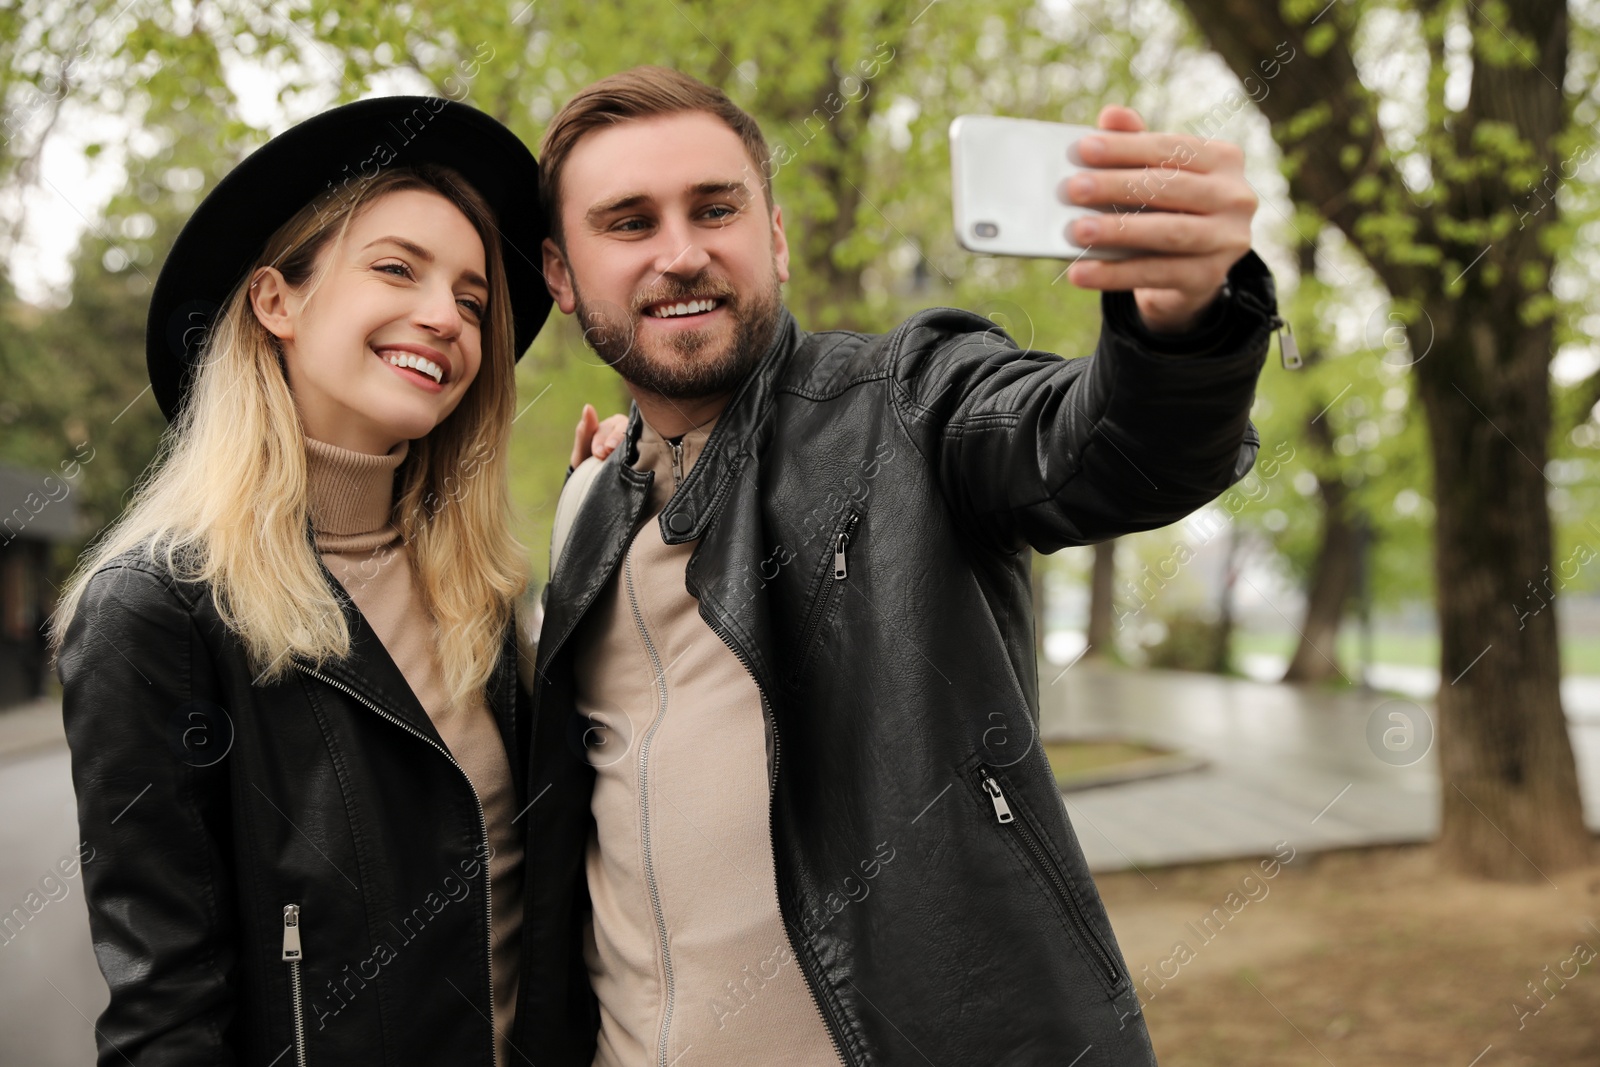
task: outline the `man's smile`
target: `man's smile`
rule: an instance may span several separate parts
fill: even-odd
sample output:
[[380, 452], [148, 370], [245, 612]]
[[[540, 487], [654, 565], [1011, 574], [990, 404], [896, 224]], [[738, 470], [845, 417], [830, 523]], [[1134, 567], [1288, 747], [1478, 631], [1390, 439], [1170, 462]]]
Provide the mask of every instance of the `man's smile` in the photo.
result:
[[725, 306], [726, 300], [720, 297], [701, 297], [687, 300], [674, 300], [660, 301], [646, 306], [643, 312], [644, 317], [663, 322], [702, 322]]

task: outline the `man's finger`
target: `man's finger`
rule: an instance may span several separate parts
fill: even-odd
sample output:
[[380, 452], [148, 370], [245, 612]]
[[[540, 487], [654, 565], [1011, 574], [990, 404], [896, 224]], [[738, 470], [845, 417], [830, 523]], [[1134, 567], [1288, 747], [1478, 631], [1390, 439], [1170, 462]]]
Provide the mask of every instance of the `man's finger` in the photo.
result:
[[1057, 194], [1065, 203], [1098, 207], [1146, 207], [1161, 211], [1215, 214], [1231, 211], [1253, 213], [1257, 200], [1249, 185], [1233, 177], [1183, 171], [1165, 172], [1155, 169], [1140, 170], [1094, 170], [1080, 172], [1058, 187]]
[[1108, 291], [1143, 289], [1169, 289], [1184, 292], [1204, 292], [1213, 290], [1225, 276], [1232, 261], [1228, 255], [1212, 256], [1153, 256], [1114, 261], [1079, 259], [1068, 269], [1068, 281], [1081, 288]]
[[1102, 129], [1133, 132], [1144, 131], [1145, 125], [1140, 115], [1134, 109], [1121, 105], [1112, 105], [1103, 106], [1097, 120], [1097, 126]]
[[1086, 136], [1078, 141], [1078, 150], [1085, 163], [1095, 167], [1110, 168], [1150, 167], [1166, 172], [1182, 169], [1200, 172], [1243, 169], [1243, 152], [1237, 145], [1226, 141], [1201, 139], [1190, 134], [1154, 133], [1111, 133], [1101, 136]]
[[[1083, 248], [1125, 248], [1174, 255], [1207, 255], [1233, 249], [1241, 253], [1249, 241], [1249, 228], [1212, 216], [1171, 212], [1131, 212], [1076, 219], [1068, 226], [1066, 236], [1071, 243]], [[1238, 239], [1242, 233], [1243, 245]]]

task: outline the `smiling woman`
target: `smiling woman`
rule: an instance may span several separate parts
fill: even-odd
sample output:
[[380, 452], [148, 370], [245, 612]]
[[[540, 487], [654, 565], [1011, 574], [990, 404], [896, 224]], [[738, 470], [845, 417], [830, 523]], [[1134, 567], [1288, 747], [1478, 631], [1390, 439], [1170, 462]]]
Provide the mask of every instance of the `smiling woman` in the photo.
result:
[[[526, 585], [526, 558], [510, 534], [505, 458], [514, 404], [514, 365], [550, 308], [524, 254], [542, 241], [535, 159], [511, 132], [479, 111], [449, 102], [387, 97], [341, 107], [281, 134], [236, 168], [200, 205], [175, 244], [153, 294], [146, 357], [157, 399], [172, 422], [163, 454], [123, 515], [86, 555], [53, 620], [83, 839], [108, 846], [84, 877], [95, 949], [112, 995], [97, 1024], [102, 1060], [501, 1064], [509, 1059], [519, 991], [523, 850], [514, 815], [526, 806], [512, 603]], [[409, 134], [386, 167], [337, 183], [402, 125]], [[409, 924], [420, 931], [381, 971], [360, 971], [378, 944]], [[430, 904], [441, 875], [459, 870], [473, 890], [445, 914]]]

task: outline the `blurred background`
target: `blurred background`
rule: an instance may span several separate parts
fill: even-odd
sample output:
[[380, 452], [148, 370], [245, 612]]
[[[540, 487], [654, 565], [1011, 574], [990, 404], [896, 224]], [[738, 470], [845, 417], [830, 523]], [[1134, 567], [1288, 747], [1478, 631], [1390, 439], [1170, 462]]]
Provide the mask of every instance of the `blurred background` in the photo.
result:
[[[1254, 231], [1306, 367], [1287, 371], [1273, 348], [1252, 413], [1263, 443], [1251, 476], [1184, 524], [1034, 560], [1040, 641], [1041, 734], [1129, 959], [1163, 1064], [1600, 1064], [1600, 874], [1593, 838], [1600, 814], [1600, 276], [1600, 1], [1584, 0], [953, 0], [731, 3], [534, 0], [211, 2], [8, 0], [0, 5], [0, 839], [0, 1062], [88, 1063], [105, 989], [92, 958], [78, 877], [75, 815], [56, 684], [39, 632], [65, 574], [155, 456], [164, 424], [144, 379], [143, 326], [149, 292], [172, 237], [209, 187], [265, 138], [332, 105], [369, 95], [435, 93], [484, 108], [534, 144], [560, 103], [594, 78], [644, 62], [675, 66], [719, 86], [760, 121], [780, 163], [774, 179], [794, 257], [787, 299], [803, 326], [883, 332], [920, 307], [951, 304], [983, 313], [1020, 344], [1076, 358], [1094, 351], [1099, 296], [1071, 288], [1059, 262], [984, 258], [962, 251], [951, 234], [947, 126], [956, 114], [1001, 114], [1091, 124], [1104, 103], [1133, 105], [1151, 128], [1239, 142], [1261, 202]], [[521, 537], [543, 581], [551, 516], [581, 404], [626, 411], [621, 383], [557, 313], [521, 363], [512, 478]]]

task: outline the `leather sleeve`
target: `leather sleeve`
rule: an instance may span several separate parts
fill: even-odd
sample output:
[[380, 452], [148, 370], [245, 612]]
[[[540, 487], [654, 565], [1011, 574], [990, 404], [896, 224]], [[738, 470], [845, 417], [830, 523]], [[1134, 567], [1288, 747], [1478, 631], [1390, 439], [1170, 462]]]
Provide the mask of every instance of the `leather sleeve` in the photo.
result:
[[1143, 326], [1131, 291], [1102, 294], [1103, 326], [1094, 356], [1068, 360], [1047, 352], [1022, 350], [990, 321], [945, 308], [923, 313], [908, 321], [893, 360], [893, 396], [902, 423], [934, 471], [951, 509], [975, 536], [1011, 552], [1029, 545], [1044, 553], [1174, 523], [1213, 499], [1249, 472], [1260, 443], [1248, 416], [1273, 327], [1277, 325], [1274, 285], [1266, 266], [1252, 251], [1234, 265], [1228, 279], [1234, 293], [1213, 306], [1196, 329], [1185, 335], [1154, 335]]
[[64, 636], [58, 666], [64, 689], [64, 717], [82, 838], [95, 853], [82, 869], [94, 949], [111, 997], [96, 1026], [100, 1064], [213, 1065], [235, 1063], [226, 1035], [234, 1012], [235, 931], [229, 837], [228, 760], [219, 758], [233, 731], [217, 701], [211, 659], [185, 604], [162, 576], [134, 565], [111, 565], [94, 575]]

